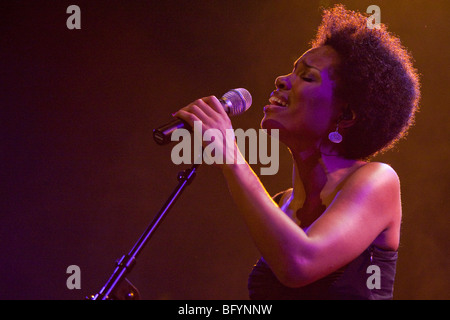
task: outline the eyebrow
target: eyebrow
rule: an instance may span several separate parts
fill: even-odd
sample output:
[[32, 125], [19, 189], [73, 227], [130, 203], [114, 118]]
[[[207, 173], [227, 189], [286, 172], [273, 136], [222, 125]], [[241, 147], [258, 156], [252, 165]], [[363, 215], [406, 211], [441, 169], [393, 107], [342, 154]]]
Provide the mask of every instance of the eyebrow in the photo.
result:
[[[317, 71], [321, 72], [321, 70], [314, 66], [312, 66], [307, 63], [303, 60], [299, 62], [303, 63], [302, 64], [308, 68], [316, 69]], [[294, 69], [298, 68], [297, 67], [297, 65], [299, 61], [298, 59], [297, 61], [294, 65]]]

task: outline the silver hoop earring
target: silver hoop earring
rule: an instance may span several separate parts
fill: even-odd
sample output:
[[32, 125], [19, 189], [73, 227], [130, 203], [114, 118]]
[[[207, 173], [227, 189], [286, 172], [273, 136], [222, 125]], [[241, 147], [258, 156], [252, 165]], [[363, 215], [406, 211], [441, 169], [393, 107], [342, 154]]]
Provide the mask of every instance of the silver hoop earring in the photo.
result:
[[328, 139], [332, 142], [336, 144], [337, 144], [341, 143], [343, 139], [341, 134], [338, 132], [339, 126], [339, 124], [338, 123], [336, 130], [337, 131], [332, 132], [328, 135]]

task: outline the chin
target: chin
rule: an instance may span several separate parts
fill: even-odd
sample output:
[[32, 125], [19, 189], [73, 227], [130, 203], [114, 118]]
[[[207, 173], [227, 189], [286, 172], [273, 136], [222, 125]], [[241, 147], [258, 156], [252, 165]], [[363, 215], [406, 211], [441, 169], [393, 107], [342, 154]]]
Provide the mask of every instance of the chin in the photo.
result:
[[276, 120], [272, 119], [268, 119], [265, 117], [264, 117], [261, 122], [261, 128], [267, 130], [267, 134], [271, 135], [271, 130], [275, 129], [279, 130], [279, 137], [281, 137], [281, 136], [285, 130], [285, 128], [281, 123]]

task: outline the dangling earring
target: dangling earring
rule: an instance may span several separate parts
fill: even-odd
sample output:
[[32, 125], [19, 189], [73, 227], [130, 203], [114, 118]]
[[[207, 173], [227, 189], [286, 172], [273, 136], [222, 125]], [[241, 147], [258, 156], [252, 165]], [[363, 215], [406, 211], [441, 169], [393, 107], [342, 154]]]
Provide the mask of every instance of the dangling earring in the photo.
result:
[[332, 142], [336, 144], [337, 144], [341, 143], [343, 139], [342, 136], [338, 131], [339, 127], [339, 123], [338, 122], [336, 129], [336, 131], [332, 132], [328, 135], [328, 139]]

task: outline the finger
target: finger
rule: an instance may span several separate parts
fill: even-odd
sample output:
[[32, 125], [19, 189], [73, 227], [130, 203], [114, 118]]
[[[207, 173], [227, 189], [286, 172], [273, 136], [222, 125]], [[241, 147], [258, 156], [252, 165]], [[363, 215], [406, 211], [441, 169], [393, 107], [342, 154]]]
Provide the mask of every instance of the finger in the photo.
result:
[[211, 126], [215, 122], [218, 114], [207, 105], [203, 102], [196, 102], [195, 104], [193, 103], [182, 109], [183, 110], [190, 113], [194, 114], [206, 127]]
[[203, 101], [211, 107], [215, 112], [220, 114], [222, 116], [228, 116], [228, 115], [219, 99], [215, 96], [211, 96], [203, 98]]
[[[222, 110], [223, 112], [223, 108], [218, 99], [213, 96], [209, 96], [211, 97], [204, 97], [195, 101], [190, 105], [194, 106], [194, 105], [202, 110], [207, 116], [216, 121], [221, 119], [220, 118], [224, 116], [218, 111]], [[218, 104], [219, 106], [216, 105]]]
[[183, 108], [176, 112], [171, 115], [182, 120], [187, 123], [190, 127], [194, 127], [194, 123], [195, 121], [199, 121], [202, 122], [196, 114], [188, 111]]

